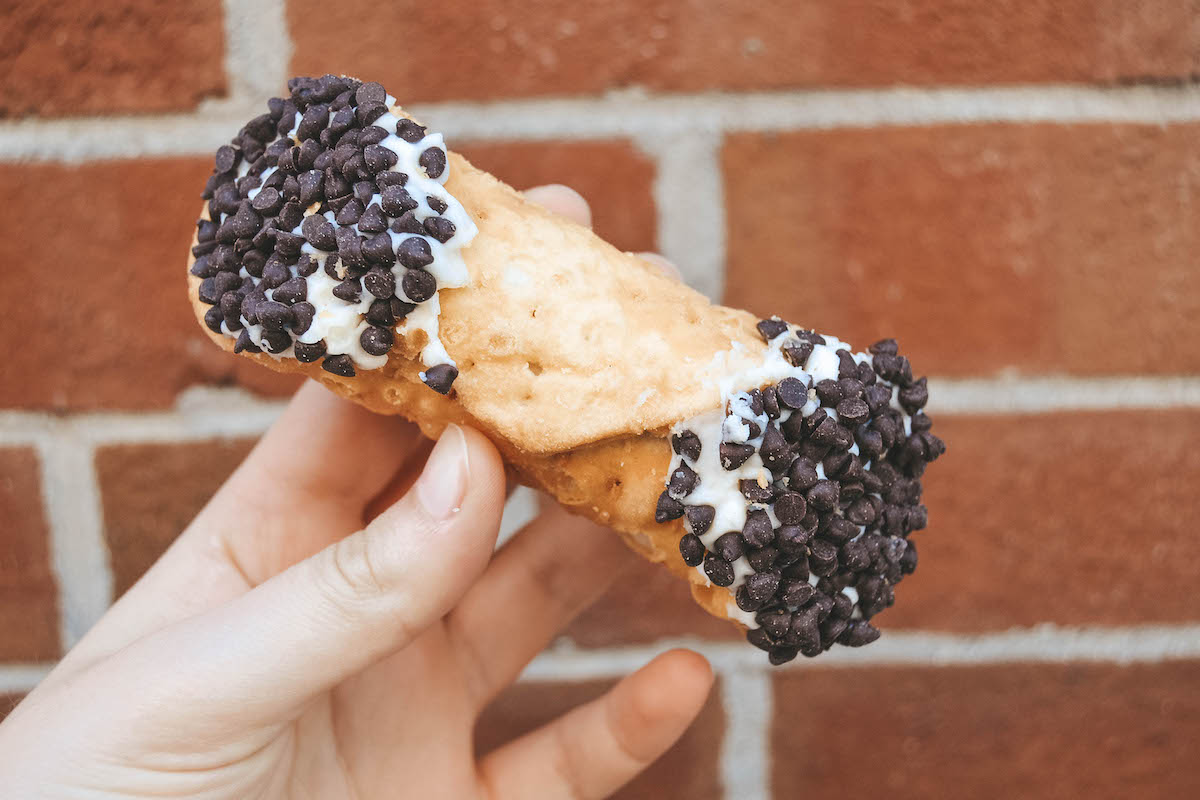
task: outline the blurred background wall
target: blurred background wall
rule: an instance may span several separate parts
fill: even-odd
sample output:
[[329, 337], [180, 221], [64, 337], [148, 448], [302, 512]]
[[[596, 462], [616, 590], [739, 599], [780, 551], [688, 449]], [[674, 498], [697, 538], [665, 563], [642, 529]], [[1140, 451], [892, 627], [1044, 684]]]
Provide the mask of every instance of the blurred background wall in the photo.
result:
[[482, 749], [591, 695], [671, 641], [689, 640], [711, 657], [721, 677], [713, 700], [687, 738], [622, 797], [726, 798], [1200, 796], [1200, 733], [1200, 88], [1200, 3], [1193, 0], [568, 1], [191, 0], [17, 1], [0, 10], [0, 300], [0, 708], [17, 700], [169, 543], [268, 424], [295, 383], [225, 356], [205, 341], [185, 302], [183, 264], [212, 152], [293, 75], [344, 72], [380, 81], [467, 156], [515, 185], [567, 182], [592, 200], [598, 232], [623, 249], [662, 249], [701, 290], [764, 315], [776, 313], [860, 344], [894, 334], [933, 387], [930, 411], [950, 449], [926, 480], [931, 524], [918, 538], [923, 567], [900, 588], [879, 644], [777, 669], [691, 605], [682, 587], [650, 567], [630, 573], [500, 700], [479, 729]]

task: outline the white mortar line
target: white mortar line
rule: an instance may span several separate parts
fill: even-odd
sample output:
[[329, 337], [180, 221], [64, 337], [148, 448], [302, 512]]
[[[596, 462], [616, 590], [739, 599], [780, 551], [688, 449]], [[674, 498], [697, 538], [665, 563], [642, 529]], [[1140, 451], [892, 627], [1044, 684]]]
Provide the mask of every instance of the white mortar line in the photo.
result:
[[[199, 441], [213, 438], [259, 436], [281, 414], [285, 401], [258, 400], [239, 390], [190, 390], [175, 409], [163, 411], [91, 412], [65, 417], [43, 412], [0, 411], [0, 445], [37, 445], [60, 431], [70, 431], [75, 437], [92, 445]], [[1070, 378], [1066, 377], [966, 379], [930, 378], [931, 390], [930, 414], [1018, 413], [1032, 414], [1071, 410], [1104, 410], [1200, 408], [1200, 377], [1183, 376]]]
[[720, 756], [720, 768], [725, 798], [729, 800], [763, 800], [770, 797], [770, 728], [773, 716], [773, 688], [770, 676], [766, 671], [735, 670], [719, 672], [721, 696], [726, 719]]
[[51, 436], [43, 438], [38, 447], [41, 465], [42, 487], [46, 516], [49, 524], [52, 565], [57, 578], [60, 606], [60, 635], [64, 651], [70, 649], [104, 613], [112, 601], [112, 577], [107, 546], [103, 534], [102, 513], [91, 445], [76, 434], [67, 424]]
[[[231, 98], [235, 103], [251, 107], [264, 106], [266, 98], [284, 91], [293, 47], [287, 27], [285, 0], [223, 0], [226, 53], [225, 62]], [[224, 138], [231, 138], [232, 130]]]
[[[832, 90], [737, 94], [715, 93], [653, 95], [633, 90], [584, 99], [511, 100], [489, 103], [451, 102], [413, 105], [413, 113], [454, 140], [646, 138], [668, 138], [687, 132], [781, 131], [853, 127], [989, 123], [1052, 123], [1121, 122], [1159, 125], [1200, 121], [1200, 84], [1106, 88], [1074, 86]], [[27, 120], [0, 123], [0, 161], [48, 160], [67, 161], [112, 158], [209, 154], [232, 135], [251, 115], [265, 111], [265, 98], [285, 90], [274, 76], [278, 74], [277, 52], [271, 54], [272, 63], [233, 83], [235, 94], [255, 93], [252, 106], [239, 97], [207, 103], [192, 114]], [[241, 60], [251, 32], [231, 22], [230, 62]], [[287, 51], [286, 33], [281, 24], [271, 26], [273, 40], [285, 38], [266, 50]], [[233, 3], [234, 19], [252, 13]], [[267, 10], [253, 16], [275, 19], [278, 11]], [[278, 0], [266, 4], [277, 9]]]
[[53, 667], [53, 664], [36, 664], [0, 664], [0, 693], [14, 693], [27, 692], [43, 680]]
[[566, 680], [577, 681], [615, 677], [629, 673], [670, 647], [688, 647], [705, 655], [721, 675], [753, 671], [777, 672], [827, 667], [867, 667], [897, 665], [938, 667], [1014, 663], [1112, 662], [1120, 664], [1147, 663], [1200, 658], [1200, 624], [1134, 626], [1130, 627], [1062, 627], [1049, 624], [984, 634], [955, 634], [914, 631], [886, 631], [879, 641], [860, 649], [837, 647], [813, 660], [800, 658], [782, 667], [770, 667], [763, 652], [740, 642], [708, 642], [691, 638], [663, 640], [652, 644], [599, 650], [580, 649], [567, 642], [560, 642], [534, 659], [520, 678], [526, 681]]
[[721, 135], [713, 131], [696, 131], [659, 139], [639, 140], [638, 145], [656, 160], [654, 195], [658, 225], [658, 249], [680, 268], [687, 283], [713, 300], [720, 297], [724, 288], [725, 220], [723, 182], [720, 160]]

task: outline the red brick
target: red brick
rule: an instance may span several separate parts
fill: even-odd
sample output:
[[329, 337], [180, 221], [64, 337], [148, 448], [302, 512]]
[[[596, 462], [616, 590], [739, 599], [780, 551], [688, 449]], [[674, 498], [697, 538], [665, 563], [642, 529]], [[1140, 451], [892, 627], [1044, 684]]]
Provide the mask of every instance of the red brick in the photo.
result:
[[477, 166], [488, 171], [517, 188], [553, 183], [567, 184], [581, 193], [591, 204], [594, 231], [623, 250], [648, 251], [656, 248], [656, 215], [653, 197], [654, 163], [629, 142], [623, 140], [588, 142], [513, 142], [451, 144]]
[[[686, 797], [692, 800], [717, 800], [722, 797], [718, 767], [719, 754], [725, 726], [718, 683], [698, 718], [681, 740], [659, 760], [613, 797], [617, 800], [630, 800], [653, 797]], [[476, 753], [487, 753], [503, 744], [548, 722], [578, 705], [600, 696], [614, 682], [595, 681], [579, 683], [520, 683], [505, 691], [482, 715], [476, 727]]]
[[169, 406], [178, 391], [192, 384], [242, 382], [254, 388], [285, 394], [299, 383], [294, 377], [280, 377], [242, 359], [234, 359], [208, 342], [195, 319], [186, 295], [186, 253], [201, 204], [199, 194], [212, 167], [207, 158], [176, 158], [155, 160], [97, 162], [78, 166], [0, 164], [0, 195], [21, 198], [23, 206], [40, 212], [0, 216], [0, 235], [23, 264], [36, 269], [36, 277], [24, 269], [0, 269], [0, 296], [22, 299], [8, 305], [0, 325], [0, 335], [10, 343], [0, 386], [0, 406], [66, 409], [118, 407], [134, 409]]
[[734, 625], [709, 615], [692, 600], [687, 585], [663, 567], [638, 559], [597, 602], [577, 618], [564, 633], [578, 645], [584, 647], [603, 647], [615, 645], [649, 643], [665, 637], [689, 636], [710, 639], [742, 640], [742, 636]]
[[0, 661], [42, 661], [60, 656], [58, 595], [50, 558], [47, 523], [44, 516], [38, 457], [30, 448], [0, 448]]
[[775, 679], [773, 778], [774, 797], [834, 798], [881, 797], [895, 798], [1069, 798], [1098, 797], [1177, 798], [1200, 794], [1200, 772], [1190, 767], [1200, 735], [1200, 661], [1125, 666], [1107, 664], [982, 666], [933, 669], [911, 668], [813, 669], [780, 673]]
[[931, 527], [914, 535], [920, 554], [920, 567], [897, 588], [897, 604], [878, 618], [884, 628], [908, 627], [962, 631], [997, 629], [1041, 623], [1126, 625], [1200, 620], [1200, 541], [1194, 528], [1200, 517], [1200, 448], [1200, 411], [1141, 411], [1030, 416], [937, 417], [934, 430], [948, 442], [948, 454], [929, 468], [924, 482]]
[[195, 516], [249, 451], [254, 441], [245, 439], [172, 444], [126, 445], [105, 447], [97, 451], [95, 461], [101, 491], [106, 537], [110, 551], [116, 596], [122, 594], [146, 571]]
[[129, 112], [160, 112], [194, 108], [201, 99], [225, 93], [223, 25], [220, 0], [201, 0], [173, 5], [168, 14], [156, 0], [121, 0], [99, 3], [82, 0], [15, 0], [0, 11], [0, 30], [5, 31], [0, 44], [0, 72], [6, 78], [0, 85], [0, 117], [31, 114], [52, 117]]
[[737, 135], [729, 138], [723, 152], [728, 220], [729, 272], [726, 301], [764, 314], [775, 313], [864, 345], [884, 335], [895, 335], [920, 371], [938, 374], [1059, 371], [1081, 374], [1176, 373], [1200, 370], [1200, 350], [1187, 344], [1200, 334], [1200, 292], [1195, 290], [1195, 254], [1200, 247], [1200, 206], [1188, 199], [1200, 191], [1195, 142], [1200, 126], [1072, 125], [996, 125]]
[[[350, 36], [330, 37], [327, 7], [318, 0], [291, 0], [288, 22], [295, 42], [292, 71], [304, 74], [343, 70], [383, 82], [402, 102], [591, 93], [629, 86], [686, 91], [906, 84], [973, 84], [1037, 82], [1122, 82], [1186, 78], [1200, 69], [1200, 35], [1195, 4], [1156, 0], [1134, 4], [1115, 0], [917, 0], [901, 4], [867, 0], [837, 2], [771, 0], [755, 3], [705, 3], [700, 0], [582, 3], [566, 0], [463, 0], [435, 5], [410, 2], [381, 5], [362, 0], [340, 2], [339, 21], [361, 20]], [[397, 37], [404, 40], [397, 58]]]

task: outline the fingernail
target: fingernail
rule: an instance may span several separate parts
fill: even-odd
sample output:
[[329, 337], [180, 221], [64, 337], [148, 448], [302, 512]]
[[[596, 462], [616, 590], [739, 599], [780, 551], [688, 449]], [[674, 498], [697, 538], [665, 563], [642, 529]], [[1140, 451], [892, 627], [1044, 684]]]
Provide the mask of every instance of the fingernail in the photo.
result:
[[451, 424], [446, 427], [430, 455], [417, 482], [416, 490], [419, 501], [429, 515], [435, 519], [442, 520], [448, 519], [460, 510], [467, 486], [469, 473], [469, 458], [466, 440], [462, 430], [458, 425]]

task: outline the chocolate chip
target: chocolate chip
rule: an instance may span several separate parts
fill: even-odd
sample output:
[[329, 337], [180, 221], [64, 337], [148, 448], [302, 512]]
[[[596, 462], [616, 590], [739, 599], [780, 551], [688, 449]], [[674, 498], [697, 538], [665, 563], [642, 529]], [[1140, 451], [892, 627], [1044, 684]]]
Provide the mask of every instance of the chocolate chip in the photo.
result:
[[223, 293], [217, 290], [216, 281], [216, 277], [203, 280], [198, 289], [198, 298], [204, 303], [211, 305], [218, 303]]
[[753, 549], [745, 555], [751, 567], [757, 572], [762, 572], [768, 570], [775, 562], [779, 555], [779, 551], [774, 547], [769, 545], [761, 548]]
[[225, 145], [217, 149], [215, 157], [215, 171], [218, 173], [226, 173], [232, 171], [241, 160], [241, 153], [231, 146]]
[[410, 269], [403, 276], [401, 285], [404, 295], [410, 300], [417, 303], [424, 302], [434, 295], [437, 287], [435, 278], [429, 273], [420, 269]]
[[381, 191], [381, 204], [383, 211], [392, 217], [398, 217], [406, 212], [417, 208], [418, 204], [403, 186], [388, 186]]
[[815, 592], [814, 587], [805, 580], [788, 579], [781, 582], [780, 589], [781, 600], [787, 607], [796, 608], [803, 606], [811, 599]]
[[733, 531], [724, 534], [717, 538], [713, 545], [713, 552], [729, 563], [741, 558], [745, 551], [745, 543], [737, 532]]
[[287, 350], [292, 344], [291, 336], [286, 332], [282, 330], [274, 330], [266, 329], [262, 332], [261, 341], [264, 349], [268, 352], [274, 354], [280, 354]]
[[406, 173], [391, 171], [379, 172], [375, 177], [375, 181], [381, 192], [385, 188], [391, 186], [403, 186], [407, 183], [408, 177]]
[[685, 508], [685, 513], [688, 529], [697, 536], [702, 535], [709, 530], [715, 518], [715, 508], [710, 505], [690, 505]]
[[351, 271], [365, 267], [365, 260], [362, 254], [362, 238], [356, 234], [352, 228], [336, 228], [335, 233], [338, 256], [347, 269]]
[[844, 568], [853, 572], [859, 572], [865, 570], [870, 564], [870, 557], [865, 545], [861, 541], [853, 540], [843, 545], [839, 557], [839, 561]]
[[207, 327], [215, 333], [223, 333], [222, 327], [225, 317], [220, 307], [214, 305], [205, 312], [204, 321]]
[[858, 526], [846, 519], [841, 517], [832, 516], [827, 519], [826, 524], [817, 532], [820, 537], [840, 546], [849, 541], [860, 532]]
[[391, 298], [395, 291], [395, 277], [390, 269], [373, 268], [363, 279], [363, 283], [366, 289], [375, 297], [381, 299]]
[[284, 203], [276, 219], [278, 228], [282, 230], [292, 231], [304, 218], [304, 208], [296, 201]]
[[832, 646], [847, 628], [849, 624], [847, 620], [838, 618], [832, 616], [820, 625], [820, 634], [823, 648], [827, 649]]
[[443, 199], [433, 196], [427, 196], [426, 201], [430, 208], [437, 214], [442, 214], [447, 210], [449, 206]]
[[692, 493], [699, 480], [698, 474], [689, 466], [681, 463], [669, 476], [668, 485], [673, 496], [682, 497]]
[[459, 373], [458, 369], [454, 366], [449, 364], [440, 364], [429, 368], [421, 374], [422, 381], [433, 390], [444, 395], [448, 394]]
[[390, 149], [379, 144], [369, 144], [364, 149], [363, 155], [366, 166], [373, 172], [377, 172], [389, 169], [397, 163], [398, 157], [396, 153]]
[[793, 366], [804, 368], [814, 348], [813, 343], [805, 340], [794, 340], [783, 345], [782, 350], [785, 359]]
[[360, 336], [360, 343], [363, 349], [370, 355], [381, 356], [387, 354], [394, 342], [394, 336], [390, 328], [372, 326], [368, 326]]
[[202, 278], [212, 278], [217, 274], [218, 270], [217, 264], [206, 255], [202, 255], [196, 259], [189, 271], [192, 275]]
[[247, 329], [243, 329], [235, 342], [234, 351], [236, 353], [246, 352], [257, 353], [261, 352], [261, 348], [254, 344]]
[[392, 249], [392, 239], [388, 233], [382, 232], [367, 239], [362, 246], [362, 251], [367, 260], [373, 263], [384, 265], [389, 267], [395, 263], [396, 256]]
[[705, 572], [712, 583], [717, 586], [726, 587], [733, 584], [735, 577], [734, 569], [730, 563], [710, 553], [705, 558], [703, 563]]
[[281, 285], [274, 289], [271, 297], [276, 301], [290, 305], [306, 300], [307, 296], [307, 282], [304, 278], [296, 277], [286, 281]]
[[423, 268], [434, 261], [429, 243], [422, 237], [410, 237], [401, 241], [397, 249], [398, 259], [402, 265], [411, 269]]
[[407, 118], [402, 118], [398, 120], [396, 128], [396, 135], [405, 141], [411, 143], [416, 143], [425, 137], [426, 129], [418, 124]]
[[901, 406], [910, 414], [914, 414], [926, 404], [928, 400], [927, 379], [923, 377], [908, 386], [900, 389], [898, 399]]
[[[369, 146], [378, 144], [388, 137], [388, 131], [383, 127], [376, 125], [371, 125], [363, 128], [360, 132], [358, 141], [358, 145], [364, 149]], [[378, 172], [387, 169], [387, 167], [380, 167], [372, 171]]]
[[804, 382], [794, 377], [787, 377], [777, 385], [776, 392], [780, 404], [790, 409], [800, 409], [808, 402], [808, 390]]
[[766, 342], [769, 342], [777, 336], [788, 330], [788, 324], [776, 317], [771, 319], [764, 319], [757, 323], [756, 327], [759, 333]]
[[686, 430], [678, 434], [671, 435], [671, 444], [674, 452], [695, 462], [700, 456], [701, 452], [701, 443], [699, 438], [694, 432]]
[[382, 102], [369, 101], [364, 103], [360, 103], [356, 110], [356, 119], [360, 126], [364, 127], [369, 125], [387, 112], [387, 106]]
[[839, 360], [839, 380], [849, 378], [853, 378], [857, 373], [857, 363], [850, 352], [844, 349], [840, 349], [835, 352]]
[[838, 381], [831, 379], [826, 379], [817, 382], [814, 388], [822, 406], [831, 408], [836, 406], [842, 398], [841, 389]]
[[776, 515], [780, 522], [786, 525], [797, 525], [802, 521], [807, 512], [807, 504], [803, 495], [797, 492], [789, 491], [781, 494], [775, 499], [774, 510]]
[[839, 499], [839, 486], [834, 480], [822, 479], [816, 482], [814, 486], [807, 491], [806, 498], [808, 503], [819, 512], [830, 511], [836, 507]]
[[335, 355], [326, 357], [322, 362], [322, 369], [333, 374], [345, 377], [355, 377], [355, 370], [351, 358], [347, 355]]
[[283, 285], [291, 276], [289, 270], [273, 256], [267, 260], [267, 262], [262, 271], [261, 284], [264, 289], [274, 289]]
[[705, 547], [699, 537], [693, 534], [686, 534], [679, 540], [679, 549], [685, 563], [690, 567], [694, 567], [698, 566], [703, 562], [706, 551]]
[[751, 445], [728, 442], [724, 442], [719, 445], [719, 455], [722, 467], [726, 470], [734, 470], [741, 466], [750, 456], [754, 454], [754, 449]]
[[894, 355], [898, 353], [898, 345], [895, 339], [883, 339], [876, 342], [869, 347], [869, 352], [875, 355], [883, 354]]
[[747, 577], [744, 585], [751, 600], [759, 606], [766, 604], [774, 596], [780, 585], [780, 575], [773, 572], [760, 572]]
[[880, 631], [869, 623], [865, 621], [860, 620], [852, 622], [846, 630], [838, 639], [840, 643], [850, 647], [859, 647], [877, 640], [880, 635]]
[[915, 570], [918, 560], [916, 547], [913, 542], [909, 541], [908, 545], [899, 562], [899, 567], [904, 574], [910, 574]]
[[456, 229], [454, 223], [448, 219], [444, 217], [437, 216], [428, 218], [424, 220], [423, 227], [433, 238], [440, 242], [444, 243], [453, 237]]
[[392, 297], [389, 302], [391, 312], [396, 319], [402, 319], [407, 316], [410, 312], [416, 308], [415, 304], [406, 302], [396, 297]]
[[360, 105], [371, 102], [378, 103], [384, 103], [386, 100], [386, 92], [383, 86], [377, 82], [368, 82], [360, 85], [355, 92], [354, 96], [356, 104]]
[[406, 233], [424, 234], [425, 232], [423, 225], [416, 217], [412, 211], [406, 211], [391, 224], [390, 230], [397, 234]]
[[260, 323], [267, 331], [280, 330], [292, 323], [294, 319], [291, 309], [287, 306], [281, 303], [268, 300], [257, 305], [256, 312]]
[[750, 479], [739, 480], [739, 490], [746, 499], [752, 503], [766, 503], [771, 500], [774, 495], [772, 487], [768, 484], [764, 486], [758, 480]]
[[756, 548], [763, 547], [774, 542], [775, 535], [770, 518], [766, 511], [760, 510], [752, 510], [747, 514], [747, 518], [742, 530], [742, 536], [749, 545]]
[[430, 178], [435, 179], [441, 176], [445, 170], [446, 166], [446, 155], [444, 151], [437, 147], [430, 147], [423, 151], [419, 158], [419, 164]]
[[668, 491], [664, 490], [660, 495], [657, 502], [655, 514], [655, 521], [661, 523], [682, 517], [684, 513], [684, 505], [670, 495]]
[[303, 235], [312, 246], [323, 251], [332, 252], [337, 250], [337, 241], [333, 225], [323, 216], [315, 214], [303, 218], [302, 229]]
[[361, 296], [361, 285], [358, 279], [348, 278], [340, 283], [332, 290], [332, 294], [336, 297], [349, 303], [355, 303], [359, 301]]
[[782, 525], [776, 532], [776, 541], [780, 547], [794, 550], [802, 548], [812, 539], [812, 532], [799, 525]]
[[778, 427], [773, 424], [768, 424], [763, 434], [763, 439], [759, 451], [760, 455], [765, 466], [774, 473], [780, 473], [789, 466], [794, 456], [788, 443]]
[[291, 326], [292, 331], [297, 335], [305, 333], [309, 328], [315, 316], [315, 306], [307, 302], [299, 302], [291, 307], [293, 315], [293, 322]]
[[320, 199], [324, 178], [323, 174], [315, 169], [301, 173], [297, 178], [300, 190], [299, 201], [302, 206], [308, 207]]
[[859, 498], [852, 503], [845, 511], [846, 518], [857, 525], [869, 526], [876, 520], [876, 512], [873, 504], [865, 498]]
[[350, 226], [358, 223], [365, 209], [364, 203], [355, 198], [350, 198], [337, 213], [335, 217], [337, 224], [344, 226]]

